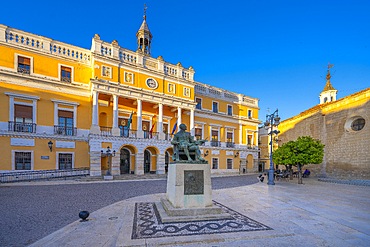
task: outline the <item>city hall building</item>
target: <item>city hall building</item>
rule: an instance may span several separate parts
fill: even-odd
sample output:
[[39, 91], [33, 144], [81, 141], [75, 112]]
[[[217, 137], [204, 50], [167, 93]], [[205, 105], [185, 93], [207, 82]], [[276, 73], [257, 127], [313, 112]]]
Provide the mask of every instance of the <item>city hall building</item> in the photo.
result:
[[111, 42], [104, 41], [97, 33], [92, 39], [91, 49], [81, 48], [0, 24], [0, 151], [1, 155], [0, 172], [36, 170], [64, 170], [87, 167], [91, 176], [102, 176], [109, 170], [113, 175], [155, 173], [164, 175], [167, 166], [171, 163], [173, 152], [170, 138], [178, 129], [179, 123], [184, 123], [195, 138], [207, 140], [201, 148], [202, 155], [208, 162], [213, 172], [235, 172], [256, 171], [258, 163], [258, 99], [211, 86], [194, 80], [195, 71], [192, 67], [184, 68], [181, 63], [173, 64], [166, 62], [162, 56], [155, 58], [151, 56], [152, 36], [145, 18], [136, 34], [137, 42], [137, 51], [132, 51], [121, 47], [116, 39]]

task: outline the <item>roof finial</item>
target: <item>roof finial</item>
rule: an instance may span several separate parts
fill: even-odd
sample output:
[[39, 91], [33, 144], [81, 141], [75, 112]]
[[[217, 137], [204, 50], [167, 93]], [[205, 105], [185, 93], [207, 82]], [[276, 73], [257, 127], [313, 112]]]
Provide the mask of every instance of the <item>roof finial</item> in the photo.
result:
[[147, 7], [145, 3], [144, 4], [144, 14], [143, 19], [146, 20], [146, 13]]
[[328, 70], [327, 71], [326, 80], [330, 80], [331, 79], [330, 70], [333, 66], [334, 68], [334, 65], [329, 63], [328, 64]]

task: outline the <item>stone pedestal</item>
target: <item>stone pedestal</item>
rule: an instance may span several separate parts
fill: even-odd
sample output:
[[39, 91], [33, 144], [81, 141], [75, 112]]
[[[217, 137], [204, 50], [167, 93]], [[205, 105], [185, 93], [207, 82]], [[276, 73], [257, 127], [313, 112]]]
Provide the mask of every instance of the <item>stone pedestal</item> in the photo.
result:
[[172, 163], [169, 166], [168, 172], [166, 197], [161, 199], [161, 203], [157, 203], [157, 208], [163, 222], [177, 222], [190, 221], [209, 220], [231, 218], [229, 214], [223, 212], [222, 209], [214, 205], [212, 201], [211, 174], [209, 164]]

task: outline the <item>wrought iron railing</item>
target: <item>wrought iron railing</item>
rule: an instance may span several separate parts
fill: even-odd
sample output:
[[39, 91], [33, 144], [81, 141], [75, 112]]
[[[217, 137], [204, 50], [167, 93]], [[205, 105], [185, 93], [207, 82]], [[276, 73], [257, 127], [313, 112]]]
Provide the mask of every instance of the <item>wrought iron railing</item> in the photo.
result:
[[30, 74], [30, 67], [18, 67], [17, 70], [17, 72], [24, 74]]
[[164, 133], [165, 137], [164, 136], [165, 140], [169, 141], [172, 140], [172, 135], [168, 133]]
[[212, 140], [211, 139], [210, 144], [212, 147], [220, 147], [221, 146], [221, 142], [220, 141]]
[[235, 143], [233, 142], [226, 142], [226, 147], [230, 148], [234, 148], [235, 147]]
[[71, 81], [71, 77], [70, 77], [65, 76], [61, 77], [61, 79], [62, 82], [66, 82], [70, 83]]
[[36, 124], [34, 123], [27, 123], [19, 122], [9, 121], [8, 124], [8, 130], [11, 131], [18, 132], [22, 132], [35, 133], [36, 131]]
[[128, 137], [132, 138], [136, 138], [137, 136], [137, 130], [126, 129], [128, 128], [125, 126], [120, 126], [120, 136], [123, 137], [130, 138]]
[[26, 181], [36, 180], [49, 179], [63, 178], [81, 176], [85, 176], [89, 175], [90, 171], [89, 168], [72, 168], [74, 169], [58, 170], [47, 170], [25, 171], [19, 171], [0, 173], [0, 183], [6, 183]]
[[147, 139], [159, 139], [159, 133], [157, 132], [143, 131], [144, 133], [144, 138]]
[[77, 135], [77, 128], [73, 127], [71, 127], [60, 125], [61, 126], [56, 125], [55, 127], [54, 125], [54, 134], [59, 135], [73, 136]]

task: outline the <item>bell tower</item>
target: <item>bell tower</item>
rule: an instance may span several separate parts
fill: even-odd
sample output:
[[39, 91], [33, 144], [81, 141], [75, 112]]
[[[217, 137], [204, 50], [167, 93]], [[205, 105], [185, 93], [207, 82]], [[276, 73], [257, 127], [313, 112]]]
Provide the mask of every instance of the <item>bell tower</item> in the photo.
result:
[[150, 51], [151, 45], [152, 35], [150, 31], [146, 22], [146, 13], [147, 7], [144, 3], [144, 10], [143, 21], [139, 29], [136, 34], [138, 47], [137, 50], [137, 51], [141, 52], [145, 55], [151, 56], [150, 55]]
[[320, 104], [326, 103], [329, 102], [336, 101], [337, 90], [333, 87], [330, 81], [331, 77], [330, 73], [330, 69], [335, 65], [333, 65], [329, 63], [326, 77], [326, 82], [325, 86], [323, 90], [320, 94], [319, 99], [320, 97]]

